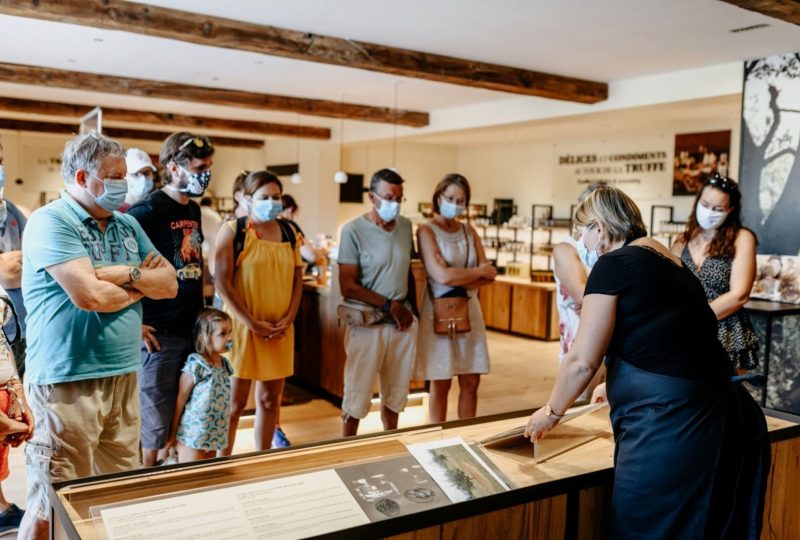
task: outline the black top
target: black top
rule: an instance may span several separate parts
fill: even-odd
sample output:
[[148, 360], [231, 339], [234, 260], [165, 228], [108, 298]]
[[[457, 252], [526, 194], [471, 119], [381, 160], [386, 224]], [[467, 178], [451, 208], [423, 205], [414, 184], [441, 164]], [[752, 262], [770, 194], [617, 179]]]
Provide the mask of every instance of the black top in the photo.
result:
[[709, 381], [723, 381], [733, 374], [731, 365], [717, 337], [717, 320], [707, 301], [703, 288], [696, 276], [684, 266], [679, 266], [670, 259], [651, 249], [638, 246], [625, 246], [600, 257], [590, 273], [584, 295], [595, 294], [614, 295], [618, 297], [614, 330], [607, 352], [608, 356], [620, 358], [645, 371], [680, 378]]
[[157, 331], [178, 333], [191, 337], [196, 318], [203, 306], [202, 272], [203, 272], [201, 214], [199, 205], [192, 201], [185, 205], [178, 203], [161, 190], [157, 190], [129, 209], [128, 213], [136, 218], [156, 248], [176, 268], [179, 288], [177, 296], [173, 299], [153, 300], [146, 298], [142, 299], [143, 311], [143, 323], [155, 327]]

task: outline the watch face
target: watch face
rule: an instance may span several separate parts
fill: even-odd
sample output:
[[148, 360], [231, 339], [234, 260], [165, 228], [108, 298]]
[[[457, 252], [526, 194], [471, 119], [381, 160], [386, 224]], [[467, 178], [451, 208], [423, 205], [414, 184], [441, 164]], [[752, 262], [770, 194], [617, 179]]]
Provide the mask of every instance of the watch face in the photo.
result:
[[130, 276], [132, 281], [138, 281], [141, 277], [141, 271], [139, 268], [133, 267], [130, 271]]

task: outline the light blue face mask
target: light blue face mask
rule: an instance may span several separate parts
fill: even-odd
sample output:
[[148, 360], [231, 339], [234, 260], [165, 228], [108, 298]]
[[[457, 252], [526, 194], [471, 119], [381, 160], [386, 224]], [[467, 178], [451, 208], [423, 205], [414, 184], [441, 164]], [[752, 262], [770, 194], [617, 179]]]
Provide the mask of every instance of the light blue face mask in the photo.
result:
[[0, 164], [0, 197], [3, 197], [4, 193], [5, 177], [5, 173], [4, 166]]
[[442, 199], [439, 206], [440, 215], [446, 219], [454, 219], [458, 217], [463, 214], [465, 210], [465, 206], [456, 204], [446, 200]]
[[594, 247], [591, 251], [584, 245], [584, 235], [595, 225], [593, 224], [586, 229], [577, 242], [577, 247], [578, 254], [581, 260], [587, 267], [591, 269], [597, 261], [599, 257], [599, 253], [596, 251], [600, 241], [599, 237]]
[[126, 177], [128, 185], [128, 192], [132, 194], [137, 201], [142, 199], [153, 189], [154, 181], [145, 175], [140, 173], [133, 173], [135, 174], [130, 174]]
[[280, 200], [266, 199], [261, 200], [253, 200], [251, 203], [252, 210], [255, 218], [259, 221], [265, 222], [275, 220], [283, 210], [283, 206]]
[[229, 339], [226, 341], [225, 348], [226, 351], [231, 351], [233, 347], [233, 341], [230, 339]]
[[380, 201], [380, 205], [376, 209], [379, 216], [384, 222], [391, 222], [395, 220], [399, 214], [400, 206], [399, 202], [385, 200], [376, 195], [376, 198]]
[[127, 180], [116, 180], [104, 179], [102, 181], [104, 185], [104, 194], [94, 198], [96, 204], [102, 208], [110, 212], [116, 211], [124, 202], [127, 191]]

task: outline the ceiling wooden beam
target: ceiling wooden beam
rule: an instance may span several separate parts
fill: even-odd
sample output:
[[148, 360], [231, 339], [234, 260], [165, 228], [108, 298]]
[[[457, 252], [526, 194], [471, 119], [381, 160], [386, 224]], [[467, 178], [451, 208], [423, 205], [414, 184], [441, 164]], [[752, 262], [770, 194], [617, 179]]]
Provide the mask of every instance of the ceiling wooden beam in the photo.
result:
[[607, 99], [608, 85], [604, 83], [441, 55], [249, 23], [201, 14], [118, 0], [1, 0], [0, 13], [141, 34], [211, 46], [362, 69], [396, 75], [526, 95], [585, 103], [595, 103]]
[[727, 3], [737, 6], [746, 10], [755, 12], [796, 25], [800, 25], [800, 5], [797, 0], [721, 0]]
[[[172, 126], [196, 130], [212, 129], [234, 131], [256, 135], [272, 135], [316, 139], [330, 139], [332, 133], [328, 128], [309, 126], [235, 120], [154, 112], [102, 107], [104, 121], [137, 123], [160, 126]], [[0, 111], [11, 111], [31, 114], [80, 118], [94, 107], [84, 105], [0, 97]]]
[[284, 111], [308, 115], [387, 123], [394, 123], [416, 127], [427, 126], [429, 121], [428, 113], [322, 100], [301, 98], [188, 85], [170, 82], [129, 78], [16, 64], [0, 63], [0, 80], [13, 83], [95, 91], [107, 93], [195, 102], [227, 106]]
[[[63, 123], [0, 118], [0, 129], [20, 131], [26, 131], [72, 135], [78, 132], [78, 123]], [[123, 128], [103, 127], [103, 134], [109, 137], [116, 138], [156, 141], [163, 141], [172, 133], [165, 131], [152, 131]], [[210, 139], [215, 146], [227, 146], [259, 149], [264, 147], [264, 141], [258, 140], [211, 136]]]

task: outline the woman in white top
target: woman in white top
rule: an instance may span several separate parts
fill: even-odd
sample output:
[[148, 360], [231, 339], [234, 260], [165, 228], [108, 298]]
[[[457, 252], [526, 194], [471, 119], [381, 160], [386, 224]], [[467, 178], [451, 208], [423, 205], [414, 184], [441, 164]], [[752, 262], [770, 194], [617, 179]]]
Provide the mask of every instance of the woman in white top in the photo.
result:
[[[477, 391], [480, 381], [480, 375], [489, 371], [489, 359], [486, 338], [486, 331], [477, 296], [477, 288], [494, 281], [496, 270], [486, 258], [480, 239], [472, 226], [457, 219], [465, 210], [470, 200], [470, 185], [462, 175], [448, 174], [440, 181], [433, 195], [434, 219], [420, 227], [417, 233], [419, 251], [426, 269], [428, 285], [421, 311], [417, 360], [414, 377], [430, 381], [429, 415], [432, 422], [446, 421], [448, 396], [453, 377], [458, 375], [459, 385], [458, 415], [459, 419], [475, 417], [477, 408]], [[467, 296], [471, 331], [457, 334], [454, 338], [434, 333], [433, 298]]]

